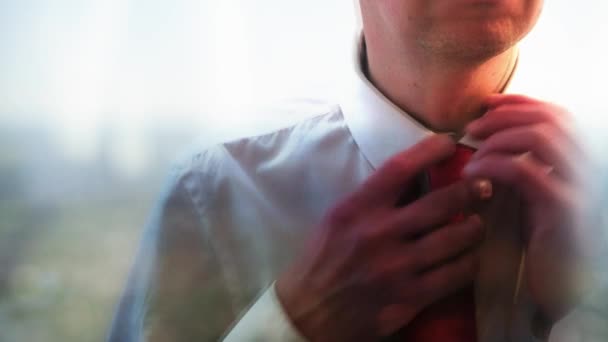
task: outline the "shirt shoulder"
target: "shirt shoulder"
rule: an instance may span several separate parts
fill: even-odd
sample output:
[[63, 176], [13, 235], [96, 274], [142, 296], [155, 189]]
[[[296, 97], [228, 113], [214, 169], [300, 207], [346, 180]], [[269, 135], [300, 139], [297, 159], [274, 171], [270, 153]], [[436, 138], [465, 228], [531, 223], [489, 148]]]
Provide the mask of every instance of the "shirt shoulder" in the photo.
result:
[[350, 140], [350, 133], [344, 121], [341, 108], [338, 104], [315, 100], [306, 99], [279, 103], [275, 105], [242, 110], [235, 115], [239, 120], [230, 124], [223, 122], [216, 127], [205, 129], [201, 137], [179, 156], [173, 166], [171, 172], [174, 186], [178, 184], [191, 194], [197, 207], [205, 207], [204, 198], [208, 198], [210, 194], [215, 193], [230, 180], [234, 184], [240, 181], [246, 176], [260, 171], [262, 165], [272, 165], [275, 170], [286, 164], [290, 164], [314, 154], [328, 144], [328, 140], [337, 141]]
[[[282, 102], [271, 105], [235, 110], [228, 113], [220, 113], [216, 115], [225, 117], [216, 121], [213, 127], [206, 127], [191, 145], [181, 152], [174, 164], [173, 170], [179, 170], [183, 172], [192, 169], [198, 169], [213, 166], [213, 162], [222, 155], [219, 151], [239, 145], [255, 146], [257, 142], [265, 141], [277, 136], [283, 136], [310, 131], [326, 132], [340, 127], [344, 121], [341, 108], [338, 104], [312, 99], [300, 99]], [[275, 140], [276, 144], [281, 145], [285, 140]]]

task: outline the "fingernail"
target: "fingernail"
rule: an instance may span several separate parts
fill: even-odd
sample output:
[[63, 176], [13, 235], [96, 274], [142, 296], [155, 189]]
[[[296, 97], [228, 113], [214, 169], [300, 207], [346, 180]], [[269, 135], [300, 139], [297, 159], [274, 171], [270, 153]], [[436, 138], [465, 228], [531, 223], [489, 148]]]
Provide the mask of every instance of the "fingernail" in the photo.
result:
[[489, 200], [493, 195], [493, 187], [491, 181], [487, 179], [477, 179], [473, 184], [473, 186], [475, 193], [480, 200]]

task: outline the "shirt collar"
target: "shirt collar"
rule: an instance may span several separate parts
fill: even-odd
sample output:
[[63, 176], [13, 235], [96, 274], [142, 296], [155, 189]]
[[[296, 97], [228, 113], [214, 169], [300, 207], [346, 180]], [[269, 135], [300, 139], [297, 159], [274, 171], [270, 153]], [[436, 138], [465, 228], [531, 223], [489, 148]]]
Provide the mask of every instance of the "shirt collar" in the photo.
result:
[[[424, 126], [384, 96], [365, 76], [363, 69], [365, 57], [364, 41], [361, 34], [357, 39], [354, 60], [355, 69], [345, 87], [345, 91], [340, 102], [345, 121], [355, 141], [362, 152], [375, 169], [377, 168], [394, 155], [411, 147], [425, 138], [436, 133]], [[477, 148], [480, 142], [466, 135], [457, 142], [470, 147]]]

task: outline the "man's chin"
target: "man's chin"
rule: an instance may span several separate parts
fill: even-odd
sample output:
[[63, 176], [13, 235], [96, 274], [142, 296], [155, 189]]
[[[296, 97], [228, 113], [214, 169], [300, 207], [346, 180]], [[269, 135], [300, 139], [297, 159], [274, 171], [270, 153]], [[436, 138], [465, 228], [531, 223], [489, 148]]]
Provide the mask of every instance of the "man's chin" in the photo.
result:
[[471, 60], [471, 62], [480, 61], [494, 57], [513, 47], [518, 42], [522, 35], [518, 32], [515, 32], [511, 25], [484, 25], [486, 26], [463, 27], [435, 36], [435, 39], [425, 42], [421, 42], [431, 53], [444, 56], [451, 59], [460, 59]]

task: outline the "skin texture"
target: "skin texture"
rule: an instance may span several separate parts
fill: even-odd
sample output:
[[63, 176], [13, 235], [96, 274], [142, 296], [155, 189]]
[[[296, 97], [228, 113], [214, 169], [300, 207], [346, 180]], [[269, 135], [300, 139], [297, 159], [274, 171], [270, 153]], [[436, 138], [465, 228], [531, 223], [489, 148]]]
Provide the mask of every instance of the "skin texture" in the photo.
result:
[[513, 47], [534, 25], [542, 7], [542, 1], [534, 0], [439, 0], [431, 1], [407, 0], [361, 0], [364, 25], [368, 22], [366, 36], [370, 37], [377, 32], [382, 33], [387, 40], [409, 50], [408, 54], [416, 54], [437, 60], [444, 64], [467, 64], [485, 61]]
[[370, 77], [375, 86], [397, 105], [430, 128], [443, 132], [460, 132], [469, 121], [481, 115], [483, 109], [481, 105], [488, 94], [499, 92], [505, 85], [514, 67], [517, 56], [516, 44], [535, 24], [542, 7], [542, 0], [361, 0], [361, 11], [368, 56]]
[[521, 96], [496, 95], [505, 85], [513, 68], [517, 53], [516, 44], [534, 25], [542, 7], [542, 0], [360, 0], [371, 82], [393, 102], [435, 131], [466, 132], [484, 141], [465, 171], [466, 179], [445, 189], [435, 191], [402, 208], [395, 208], [397, 197], [415, 175], [452, 154], [454, 143], [443, 135], [432, 137], [397, 155], [380, 168], [353, 194], [335, 205], [316, 228], [303, 254], [276, 281], [277, 294], [288, 316], [300, 332], [311, 341], [373, 340], [392, 333], [409, 322], [428, 305], [470, 284], [476, 273], [476, 249], [483, 234], [482, 223], [475, 214], [460, 224], [449, 225], [449, 218], [456, 212], [471, 212], [475, 207], [474, 185], [480, 178], [507, 185], [517, 190], [524, 199], [527, 275], [531, 296], [546, 317], [558, 318], [567, 311], [576, 292], [571, 270], [582, 265], [587, 244], [589, 215], [581, 198], [585, 190], [579, 180], [585, 161], [570, 158], [573, 153], [584, 159], [575, 137], [564, 122], [568, 114], [558, 106]]
[[486, 103], [488, 110], [485, 115], [467, 126], [467, 133], [485, 142], [465, 168], [464, 173], [467, 179], [488, 178], [516, 189], [524, 200], [524, 233], [527, 250], [526, 275], [533, 299], [545, 314], [554, 320], [561, 318], [585, 289], [585, 282], [588, 261], [596, 258], [603, 248], [594, 237], [600, 234], [599, 218], [590, 201], [592, 190], [585, 180], [593, 177], [590, 166], [583, 150], [575, 138], [571, 116], [566, 110], [553, 104], [518, 95], [494, 95], [487, 98]]

